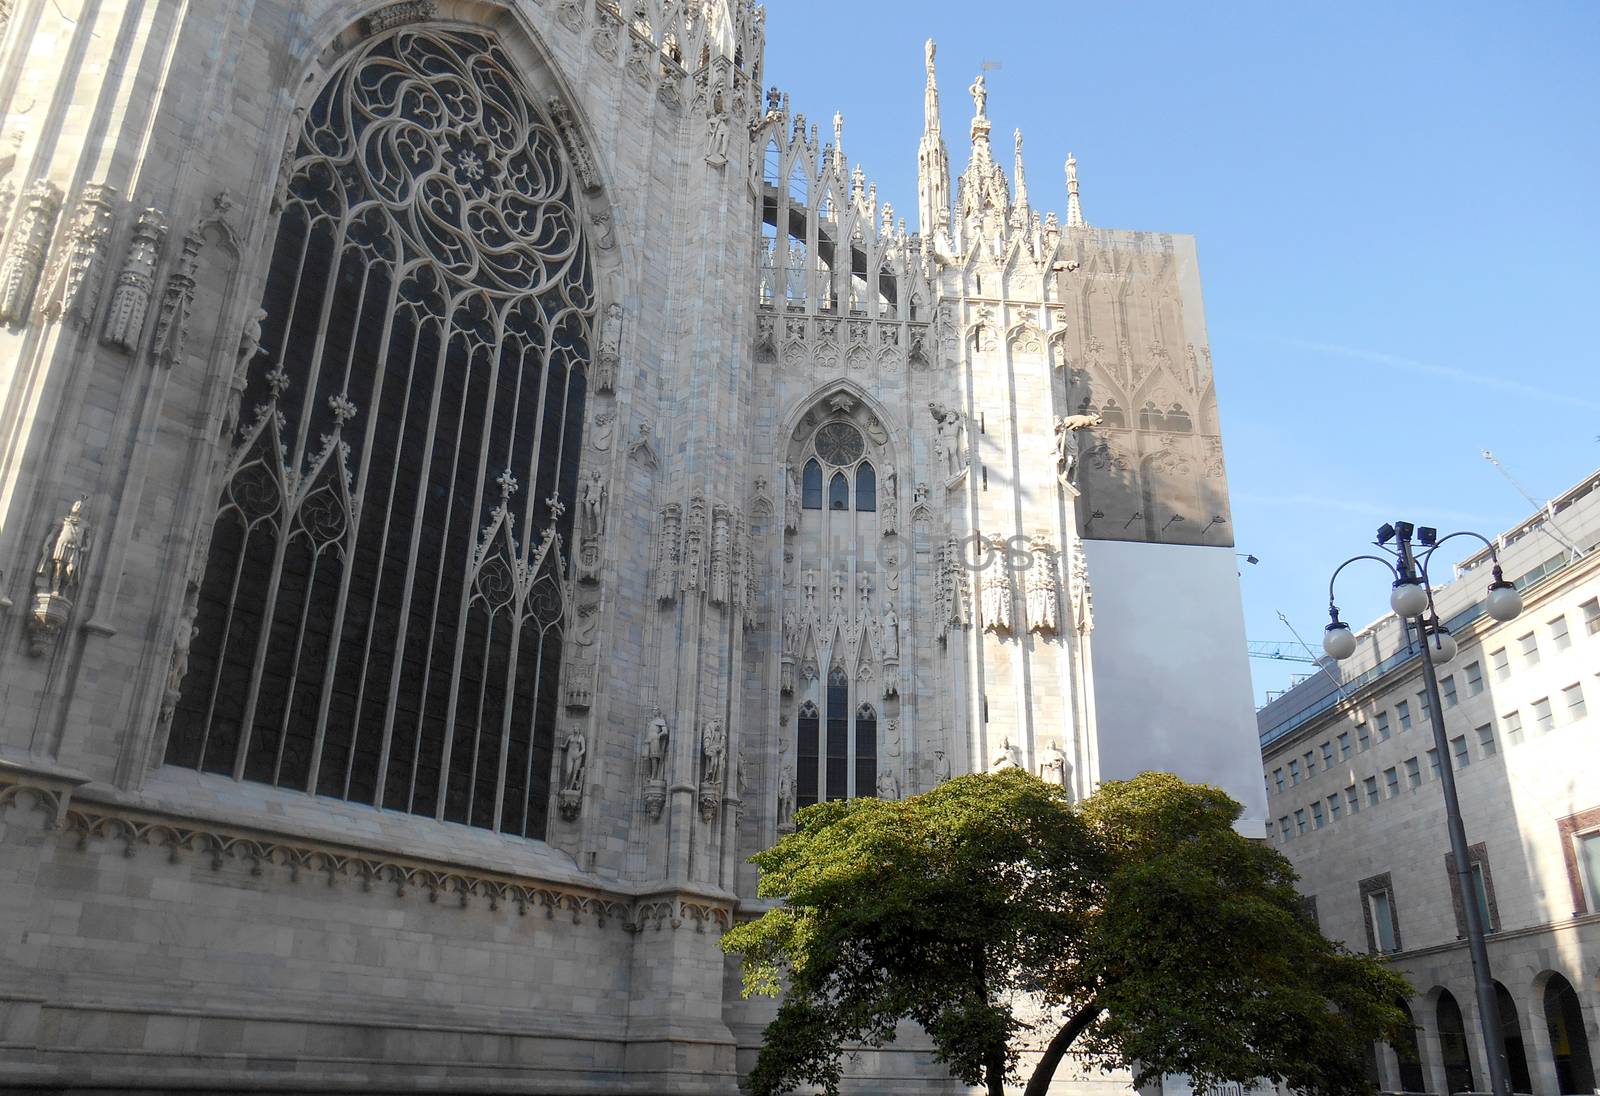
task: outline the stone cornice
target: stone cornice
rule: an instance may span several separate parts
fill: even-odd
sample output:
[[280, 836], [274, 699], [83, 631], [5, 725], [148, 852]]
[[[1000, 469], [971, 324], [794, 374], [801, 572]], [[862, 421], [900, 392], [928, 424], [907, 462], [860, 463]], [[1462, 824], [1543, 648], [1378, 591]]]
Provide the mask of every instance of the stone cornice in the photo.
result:
[[247, 865], [253, 877], [277, 870], [292, 884], [315, 876], [331, 887], [342, 881], [356, 882], [365, 892], [386, 887], [399, 899], [412, 892], [425, 894], [429, 902], [452, 901], [461, 908], [480, 900], [492, 910], [513, 906], [520, 916], [541, 909], [547, 918], [566, 915], [576, 924], [591, 918], [599, 928], [613, 923], [632, 933], [690, 924], [698, 931], [726, 931], [731, 925], [737, 900], [688, 887], [665, 887], [655, 884], [636, 892], [576, 886], [480, 870], [262, 830], [156, 813], [75, 797], [70, 783], [11, 766], [0, 768], [0, 811], [30, 800], [46, 818], [46, 829], [76, 836], [77, 849], [86, 849], [91, 840], [121, 842], [124, 856], [132, 858], [144, 847], [167, 851], [168, 861], [177, 862], [187, 854], [209, 858], [213, 871], [231, 860]]

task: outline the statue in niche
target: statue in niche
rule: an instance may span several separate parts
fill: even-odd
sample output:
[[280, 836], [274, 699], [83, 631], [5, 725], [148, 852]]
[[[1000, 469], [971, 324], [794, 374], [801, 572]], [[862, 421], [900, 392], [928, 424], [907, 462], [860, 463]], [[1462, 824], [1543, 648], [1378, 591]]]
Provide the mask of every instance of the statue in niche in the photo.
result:
[[935, 423], [935, 452], [944, 455], [946, 478], [952, 480], [965, 470], [965, 455], [963, 449], [964, 417], [960, 412], [931, 401], [928, 406]]
[[1102, 420], [1100, 414], [1077, 414], [1055, 419], [1055, 452], [1058, 479], [1064, 483], [1076, 485], [1079, 462], [1079, 450], [1076, 434], [1077, 430], [1101, 426]]
[[1019, 748], [1010, 742], [1007, 736], [991, 758], [990, 771], [994, 772], [1010, 768], [1022, 768], [1022, 760]]
[[712, 96], [712, 106], [708, 121], [707, 154], [705, 158], [708, 165], [719, 168], [727, 165], [730, 129], [730, 120], [723, 87], [720, 82]]
[[884, 660], [888, 662], [897, 661], [900, 656], [899, 624], [898, 617], [892, 604], [885, 601], [882, 624], [882, 647]]
[[1047, 744], [1040, 757], [1039, 768], [1040, 778], [1049, 783], [1065, 787], [1068, 765], [1064, 754], [1052, 742]]
[[802, 626], [799, 614], [792, 603], [785, 607], [783, 621], [783, 652], [792, 656], [797, 653], [801, 640]]
[[888, 719], [885, 723], [885, 752], [888, 756], [895, 757], [900, 756], [902, 747], [898, 720]]
[[580, 728], [572, 727], [563, 743], [562, 756], [562, 792], [581, 792], [586, 764], [587, 743], [583, 732]]
[[936, 781], [941, 783], [951, 779], [951, 765], [942, 748], [935, 748], [933, 752], [934, 756], [934, 772]]
[[83, 515], [85, 498], [78, 498], [48, 539], [36, 570], [37, 593], [69, 598], [78, 586], [80, 568], [88, 547], [88, 534]]
[[795, 809], [795, 775], [792, 765], [786, 763], [780, 771], [777, 786], [777, 824], [780, 832], [792, 832], [794, 828], [793, 816]]
[[615, 387], [617, 368], [620, 363], [620, 346], [623, 315], [623, 306], [614, 301], [607, 306], [601, 327], [599, 351], [596, 358], [597, 366], [595, 385], [597, 391], [612, 391]]
[[707, 721], [703, 729], [702, 748], [702, 783], [706, 785], [718, 785], [722, 783], [726, 752], [726, 737], [719, 719], [714, 718]]
[[655, 709], [651, 720], [646, 729], [645, 744], [645, 768], [647, 781], [664, 781], [667, 752], [670, 740], [669, 726], [659, 709]]
[[580, 502], [580, 512], [584, 537], [598, 537], [604, 533], [604, 516], [606, 496], [606, 489], [602, 471], [598, 468], [591, 471], [585, 479], [581, 489]]
[[791, 532], [798, 532], [801, 516], [801, 486], [799, 474], [791, 463], [785, 466], [785, 530]]
[[876, 794], [879, 799], [890, 800], [897, 800], [901, 797], [898, 781], [893, 772], [886, 769], [879, 772], [876, 783]]

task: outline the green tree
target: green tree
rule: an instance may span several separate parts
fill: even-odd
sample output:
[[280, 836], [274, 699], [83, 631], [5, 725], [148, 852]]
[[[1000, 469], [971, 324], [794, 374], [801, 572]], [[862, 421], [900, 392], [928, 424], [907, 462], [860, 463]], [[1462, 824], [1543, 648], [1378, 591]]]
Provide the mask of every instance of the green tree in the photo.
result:
[[1189, 1073], [1196, 1086], [1269, 1077], [1303, 1093], [1369, 1092], [1363, 1064], [1366, 1047], [1377, 1038], [1396, 1042], [1407, 1021], [1395, 1003], [1411, 993], [1406, 981], [1383, 965], [1331, 942], [1305, 917], [1289, 862], [1274, 850], [1234, 832], [1241, 807], [1220, 790], [1157, 772], [1106, 785], [1074, 808], [1061, 790], [1018, 770], [959, 778], [903, 802], [866, 799], [821, 803], [796, 814], [797, 831], [753, 858], [761, 871], [760, 894], [782, 903], [726, 934], [724, 948], [742, 957], [745, 994], [784, 995], [750, 1078], [756, 1096], [769, 1096], [803, 1083], [837, 1092], [845, 1045], [883, 1046], [906, 1018], [922, 1026], [953, 1076], [1000, 1096], [1007, 1078], [1017, 1079], [1019, 1039], [1048, 1040], [1026, 1088], [1027, 1096], [1042, 1096], [1069, 1048], [1099, 1066], [1132, 1070], [1139, 1083], [1164, 1073]]

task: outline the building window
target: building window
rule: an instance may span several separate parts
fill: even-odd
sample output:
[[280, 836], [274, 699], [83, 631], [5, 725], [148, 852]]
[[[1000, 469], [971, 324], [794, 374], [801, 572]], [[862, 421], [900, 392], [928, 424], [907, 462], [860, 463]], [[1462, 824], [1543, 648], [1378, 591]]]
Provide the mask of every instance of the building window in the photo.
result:
[[1400, 786], [1398, 772], [1395, 767], [1389, 767], [1383, 772], [1387, 798], [1394, 798], [1400, 794]]
[[1583, 614], [1586, 632], [1589, 636], [1600, 633], [1600, 598], [1591, 598], [1580, 606]]
[[[1488, 864], [1485, 843], [1479, 843], [1468, 847], [1468, 858], [1473, 893], [1471, 897], [1481, 924], [1486, 932], [1498, 931], [1500, 925], [1491, 872]], [[1453, 853], [1445, 853], [1445, 867], [1451, 892], [1458, 937], [1466, 934], [1465, 913], [1459, 878]]]
[[1448, 675], [1440, 681], [1441, 696], [1443, 707], [1447, 710], [1456, 707], [1458, 702], [1456, 685], [1453, 675]]
[[1521, 745], [1523, 738], [1523, 727], [1520, 712], [1514, 711], [1501, 716], [1502, 722], [1505, 726], [1507, 742], [1513, 746]]
[[1393, 953], [1401, 948], [1401, 936], [1390, 873], [1383, 874], [1360, 880], [1358, 885], [1363, 908], [1369, 951], [1381, 954]]
[[858, 469], [856, 475], [856, 510], [864, 512], [876, 512], [876, 481], [875, 472], [871, 464], [863, 462]]
[[828, 496], [828, 509], [832, 511], [849, 511], [849, 493], [848, 482], [843, 472], [836, 472], [830, 480]]
[[1456, 769], [1463, 769], [1471, 765], [1471, 760], [1466, 736], [1462, 735], [1451, 739], [1452, 755]]
[[1417, 695], [1419, 703], [1419, 709], [1422, 717], [1425, 722], [1431, 719], [1432, 713], [1427, 691], [1419, 691]]
[[1440, 759], [1438, 750], [1429, 748], [1426, 753], [1429, 763], [1431, 776], [1433, 780], [1438, 780], [1440, 776]]
[[1353, 815], [1360, 812], [1360, 799], [1357, 788], [1354, 784], [1345, 789], [1345, 801], [1349, 813]]
[[1600, 806], [1558, 820], [1558, 831], [1561, 836], [1575, 915], [1580, 916], [1600, 910]]
[[1342, 813], [1342, 800], [1339, 794], [1336, 793], [1327, 797], [1327, 802], [1328, 814], [1331, 821], [1338, 821]]
[[1395, 709], [1398, 719], [1401, 732], [1411, 729], [1412, 721], [1408, 701], [1402, 700], [1397, 702]]
[[1352, 751], [1351, 737], [1349, 732], [1340, 732], [1337, 737], [1340, 760], [1350, 759]]
[[1491, 666], [1495, 681], [1505, 681], [1509, 676], [1509, 657], [1504, 647], [1491, 652]]
[[1323, 764], [1325, 769], [1332, 768], [1334, 761], [1334, 752], [1331, 742], [1325, 742], [1321, 744], [1321, 749]]
[[1284, 770], [1280, 767], [1273, 770], [1273, 778], [1278, 792], [1281, 793], [1285, 790]]
[[818, 786], [820, 713], [816, 704], [808, 699], [801, 705], [798, 715], [797, 740], [796, 807], [813, 806], [818, 800]]
[[1569, 722], [1582, 719], [1586, 714], [1586, 704], [1581, 683], [1575, 683], [1563, 689], [1563, 696], [1567, 706]]
[[[1369, 805], [1377, 805], [1380, 801], [1380, 794], [1378, 781], [1376, 776], [1365, 777], [1363, 782], [1367, 800]], [[1388, 772], [1392, 774], [1394, 770]]]
[[1304, 755], [1305, 772], [1308, 776], [1315, 771], [1314, 755], [1314, 751], [1307, 751]]
[[1480, 747], [1481, 756], [1487, 757], [1497, 754], [1497, 746], [1494, 732], [1493, 723], [1488, 723], [1475, 728]]
[[1475, 661], [1466, 665], [1463, 670], [1469, 696], [1474, 696], [1480, 694], [1484, 687], [1481, 664]]
[[1320, 829], [1324, 827], [1325, 823], [1325, 816], [1321, 800], [1311, 803], [1311, 812], [1315, 829]]
[[1408, 789], [1416, 789], [1422, 783], [1422, 779], [1419, 759], [1415, 755], [1404, 761]]
[[1307, 812], [1303, 809], [1297, 809], [1294, 814], [1296, 829], [1297, 833], [1304, 834], [1308, 831]]
[[826, 693], [826, 797], [830, 800], [849, 798], [849, 677], [841, 667], [834, 667], [828, 674]]
[[1371, 747], [1371, 740], [1369, 727], [1366, 722], [1358, 722], [1356, 725], [1356, 731], [1358, 750], [1365, 751]]
[[1302, 779], [1299, 761], [1295, 759], [1291, 759], [1288, 763], [1288, 768], [1291, 786], [1298, 785]]
[[1278, 820], [1282, 840], [1286, 843], [1291, 839], [1291, 830], [1290, 821], [1288, 816], [1283, 816]]
[[1565, 615], [1563, 614], [1548, 622], [1554, 650], [1558, 652], [1564, 650], [1570, 646], [1571, 640]]
[[1386, 741], [1391, 737], [1390, 722], [1389, 716], [1387, 712], [1380, 712], [1375, 715], [1376, 734], [1378, 742]]
[[857, 710], [854, 731], [855, 784], [854, 795], [864, 797], [875, 797], [877, 789], [877, 759], [876, 752], [877, 720], [876, 711], [871, 703], [862, 703]]
[[1531, 667], [1539, 662], [1540, 656], [1535, 634], [1531, 632], [1518, 638], [1519, 649], [1526, 665]]
[[[560, 142], [506, 54], [484, 34], [432, 28], [366, 38], [339, 58], [297, 132], [262, 299], [265, 350], [245, 373], [242, 405], [256, 414], [235, 437], [191, 621], [205, 640], [193, 646], [167, 744], [167, 763], [516, 835], [543, 838], [555, 760], [567, 580], [556, 545], [573, 543], [596, 292], [582, 214]], [[561, 742], [560, 780], [582, 781], [587, 745], [575, 731]]]
[[1545, 697], [1534, 701], [1532, 706], [1537, 728], [1540, 733], [1548, 733], [1553, 727], [1553, 714], [1550, 700]]
[[813, 458], [806, 462], [803, 473], [802, 486], [802, 504], [805, 509], [821, 510], [823, 499], [823, 472], [819, 461]]

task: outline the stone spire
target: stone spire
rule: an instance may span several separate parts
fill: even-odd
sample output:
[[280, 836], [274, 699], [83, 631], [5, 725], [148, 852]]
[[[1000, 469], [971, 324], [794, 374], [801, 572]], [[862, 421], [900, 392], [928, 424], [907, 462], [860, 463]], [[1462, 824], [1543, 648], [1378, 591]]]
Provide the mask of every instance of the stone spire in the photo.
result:
[[1079, 196], [1079, 185], [1077, 177], [1077, 161], [1070, 151], [1065, 166], [1068, 195], [1067, 227], [1085, 227]]
[[932, 38], [925, 43], [925, 61], [927, 77], [925, 92], [925, 126], [919, 149], [919, 230], [924, 236], [935, 240], [942, 236], [948, 241], [950, 214], [950, 177], [948, 152], [940, 130], [939, 102], [934, 63], [936, 44]]
[[986, 113], [987, 91], [984, 77], [981, 72], [969, 89], [975, 104], [975, 114], [971, 123], [971, 158], [957, 186], [955, 222], [959, 251], [970, 254], [982, 242], [998, 252], [1007, 233], [1011, 206], [1008, 181], [1003, 167], [994, 161], [990, 145], [991, 122]]
[[1031, 215], [1025, 178], [1023, 154], [1023, 138], [1021, 130], [1017, 128], [1014, 132], [1014, 166], [1015, 200], [1013, 205], [1012, 218], [1012, 225], [1026, 227], [1031, 219]]

